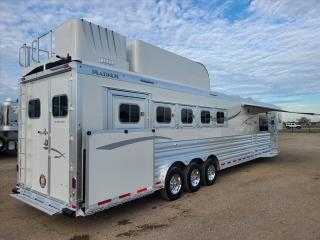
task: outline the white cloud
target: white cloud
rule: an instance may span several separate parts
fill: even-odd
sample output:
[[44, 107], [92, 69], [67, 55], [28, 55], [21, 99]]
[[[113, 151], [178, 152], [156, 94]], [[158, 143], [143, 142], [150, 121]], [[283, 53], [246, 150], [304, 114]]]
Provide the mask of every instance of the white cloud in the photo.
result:
[[226, 93], [253, 97], [266, 100], [276, 97], [312, 94], [320, 92], [320, 6], [319, 0], [299, 1], [286, 0], [270, 1], [265, 0], [252, 1], [246, 11], [246, 16], [235, 20], [223, 15], [225, 11], [230, 10], [235, 2], [227, 0], [221, 4], [202, 2], [196, 4], [190, 1], [158, 1], [64, 1], [44, 1], [32, 0], [27, 2], [1, 1], [0, 6], [0, 58], [1, 82], [2, 86], [15, 82], [12, 77], [17, 78], [18, 74], [8, 74], [7, 66], [17, 62], [17, 50], [22, 43], [31, 41], [36, 35], [56, 26], [71, 18], [82, 18], [112, 29], [132, 38], [138, 38], [165, 48], [182, 55], [204, 63], [207, 67], [210, 73], [213, 88]]

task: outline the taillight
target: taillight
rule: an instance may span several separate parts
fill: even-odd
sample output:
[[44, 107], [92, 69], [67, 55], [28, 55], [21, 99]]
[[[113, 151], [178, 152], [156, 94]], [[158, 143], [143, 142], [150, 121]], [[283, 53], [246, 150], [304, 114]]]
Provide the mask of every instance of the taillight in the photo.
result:
[[72, 188], [75, 189], [77, 184], [76, 179], [74, 176], [72, 179]]

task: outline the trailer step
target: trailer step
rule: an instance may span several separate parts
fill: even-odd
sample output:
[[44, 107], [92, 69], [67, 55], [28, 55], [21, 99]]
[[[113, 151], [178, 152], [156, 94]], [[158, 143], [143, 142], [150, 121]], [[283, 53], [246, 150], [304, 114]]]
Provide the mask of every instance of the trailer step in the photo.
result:
[[19, 191], [21, 192], [17, 193], [10, 194], [12, 197], [17, 199], [21, 201], [50, 215], [61, 214], [63, 210], [66, 206], [56, 201], [40, 195], [36, 193], [32, 192], [28, 190], [21, 190]]

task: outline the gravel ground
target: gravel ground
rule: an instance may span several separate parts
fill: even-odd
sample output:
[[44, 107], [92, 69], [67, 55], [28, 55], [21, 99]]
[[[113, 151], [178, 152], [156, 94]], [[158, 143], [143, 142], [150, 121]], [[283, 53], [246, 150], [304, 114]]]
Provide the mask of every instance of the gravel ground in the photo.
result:
[[184, 194], [181, 199], [173, 202], [168, 202], [161, 199], [157, 193], [142, 199], [87, 217], [74, 219], [63, 216], [49, 216], [12, 198], [8, 195], [15, 183], [15, 169], [16, 161], [14, 157], [6, 156], [0, 156], [0, 239], [71, 239], [75, 240], [104, 239], [230, 239], [320, 239], [320, 134], [280, 134], [280, 146], [281, 152], [278, 157], [260, 159], [222, 171], [215, 185], [208, 187], [202, 187], [199, 192], [192, 194]]

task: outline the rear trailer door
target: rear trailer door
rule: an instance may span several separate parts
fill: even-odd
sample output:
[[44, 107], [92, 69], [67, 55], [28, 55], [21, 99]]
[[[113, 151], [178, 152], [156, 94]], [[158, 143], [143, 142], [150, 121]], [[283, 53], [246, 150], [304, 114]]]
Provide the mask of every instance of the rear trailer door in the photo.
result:
[[26, 105], [27, 109], [26, 114], [26, 123], [24, 124], [26, 132], [25, 144], [26, 148], [25, 156], [26, 160], [25, 167], [25, 175], [26, 179], [25, 182], [26, 186], [46, 195], [48, 194], [49, 188], [48, 182], [49, 180], [49, 112], [49, 101], [48, 97], [49, 89], [49, 81], [44, 79], [29, 83], [26, 85], [27, 99]]
[[50, 103], [51, 107], [50, 122], [50, 195], [55, 198], [67, 202], [69, 198], [69, 151], [70, 133], [69, 124], [71, 100], [70, 91], [71, 87], [70, 82], [65, 75], [63, 77], [52, 79], [51, 86], [51, 94]]
[[69, 198], [69, 142], [70, 138], [69, 129], [70, 91], [68, 77], [71, 73], [66, 73], [28, 83], [26, 83], [25, 87], [27, 94], [25, 124], [23, 123], [25, 127], [25, 150], [24, 154], [26, 159], [25, 164], [25, 178], [24, 183], [27, 188], [54, 198], [63, 202], [68, 202]]

